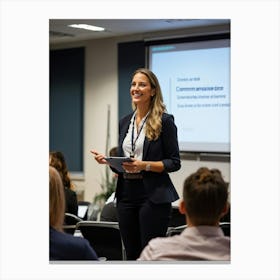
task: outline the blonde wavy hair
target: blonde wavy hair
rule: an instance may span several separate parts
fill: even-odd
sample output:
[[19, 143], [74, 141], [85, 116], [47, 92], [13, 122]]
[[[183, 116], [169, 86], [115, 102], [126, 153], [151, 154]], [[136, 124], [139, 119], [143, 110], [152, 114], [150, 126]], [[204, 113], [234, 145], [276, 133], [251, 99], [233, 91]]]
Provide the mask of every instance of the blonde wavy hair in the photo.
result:
[[62, 228], [64, 220], [65, 206], [65, 199], [64, 188], [61, 177], [59, 173], [54, 167], [50, 166], [49, 167], [49, 220], [50, 226], [59, 231], [63, 231]]
[[[149, 141], [156, 140], [159, 138], [162, 128], [162, 116], [165, 111], [166, 113], [166, 107], [163, 101], [163, 98], [160, 85], [156, 76], [153, 72], [148, 69], [144, 68], [139, 68], [133, 73], [132, 78], [132, 80], [134, 76], [139, 73], [144, 74], [148, 79], [150, 83], [151, 87], [151, 88], [155, 90], [155, 93], [153, 97], [151, 97], [150, 108], [149, 107], [150, 113], [147, 118], [146, 123], [146, 127], [145, 134]], [[132, 107], [134, 111], [136, 108], [135, 104], [132, 101]]]

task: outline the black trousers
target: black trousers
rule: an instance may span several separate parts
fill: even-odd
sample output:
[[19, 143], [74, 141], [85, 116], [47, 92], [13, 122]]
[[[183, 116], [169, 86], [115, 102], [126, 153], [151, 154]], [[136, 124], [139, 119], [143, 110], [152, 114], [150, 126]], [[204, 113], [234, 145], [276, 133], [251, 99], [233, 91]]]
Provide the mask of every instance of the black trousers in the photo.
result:
[[162, 237], [166, 236], [168, 225], [171, 215], [171, 203], [156, 204], [150, 201], [145, 192], [143, 184], [141, 180], [124, 180], [125, 182], [120, 196], [117, 201], [117, 206], [119, 221], [119, 225], [128, 260], [135, 260], [139, 257], [141, 252], [151, 239], [157, 237]]

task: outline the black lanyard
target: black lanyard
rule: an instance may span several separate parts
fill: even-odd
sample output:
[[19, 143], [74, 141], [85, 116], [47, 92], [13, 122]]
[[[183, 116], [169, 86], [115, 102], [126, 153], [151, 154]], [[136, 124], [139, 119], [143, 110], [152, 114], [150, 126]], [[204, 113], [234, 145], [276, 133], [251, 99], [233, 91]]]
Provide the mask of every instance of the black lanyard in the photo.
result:
[[138, 133], [137, 134], [135, 141], [134, 140], [134, 128], [135, 124], [136, 114], [134, 115], [133, 122], [131, 137], [131, 150], [132, 150], [130, 154], [130, 157], [133, 158], [135, 154], [134, 152], [135, 150], [136, 145], [135, 145], [137, 140], [139, 137], [145, 123], [147, 119], [149, 112], [145, 117], [145, 118], [140, 128]]

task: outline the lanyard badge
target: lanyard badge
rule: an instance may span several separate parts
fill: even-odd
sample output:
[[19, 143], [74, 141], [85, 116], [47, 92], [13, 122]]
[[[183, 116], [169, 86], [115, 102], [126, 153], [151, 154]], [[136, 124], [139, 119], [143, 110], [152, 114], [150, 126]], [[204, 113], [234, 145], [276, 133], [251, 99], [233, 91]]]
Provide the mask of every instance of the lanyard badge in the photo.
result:
[[140, 128], [138, 133], [137, 134], [135, 141], [134, 140], [134, 131], [136, 116], [136, 114], [134, 115], [132, 131], [131, 136], [131, 147], [130, 158], [134, 158], [135, 154], [136, 142], [139, 137], [145, 123], [147, 119], [149, 112], [148, 113], [145, 117], [143, 122]]

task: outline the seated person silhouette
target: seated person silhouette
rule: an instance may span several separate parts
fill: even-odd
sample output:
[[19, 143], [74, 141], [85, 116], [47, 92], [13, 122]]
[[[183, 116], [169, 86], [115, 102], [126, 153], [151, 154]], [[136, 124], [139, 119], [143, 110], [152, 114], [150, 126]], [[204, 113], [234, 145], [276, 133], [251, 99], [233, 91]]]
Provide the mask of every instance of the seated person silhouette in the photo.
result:
[[138, 260], [186, 260], [195, 261], [200, 260], [215, 261], [230, 260], [230, 238], [224, 235], [223, 231], [219, 226], [219, 221], [228, 212], [228, 184], [224, 180], [221, 173], [218, 169], [209, 169], [203, 166], [185, 180], [183, 188], [183, 201], [180, 202], [179, 208], [181, 212], [185, 214], [187, 227], [183, 230], [181, 234], [169, 237], [153, 238], [143, 250]]
[[64, 233], [62, 228], [64, 220], [65, 208], [65, 200], [64, 189], [62, 181], [60, 176], [57, 170], [49, 165], [49, 224], [50, 222], [49, 231], [49, 259], [53, 261], [54, 260], [99, 260], [96, 253], [92, 248], [87, 240], [81, 237], [75, 237], [70, 234]]
[[116, 205], [115, 198], [115, 191], [108, 199], [105, 203], [105, 204], [102, 209], [100, 216], [100, 221], [117, 222], [118, 222], [118, 217]]

